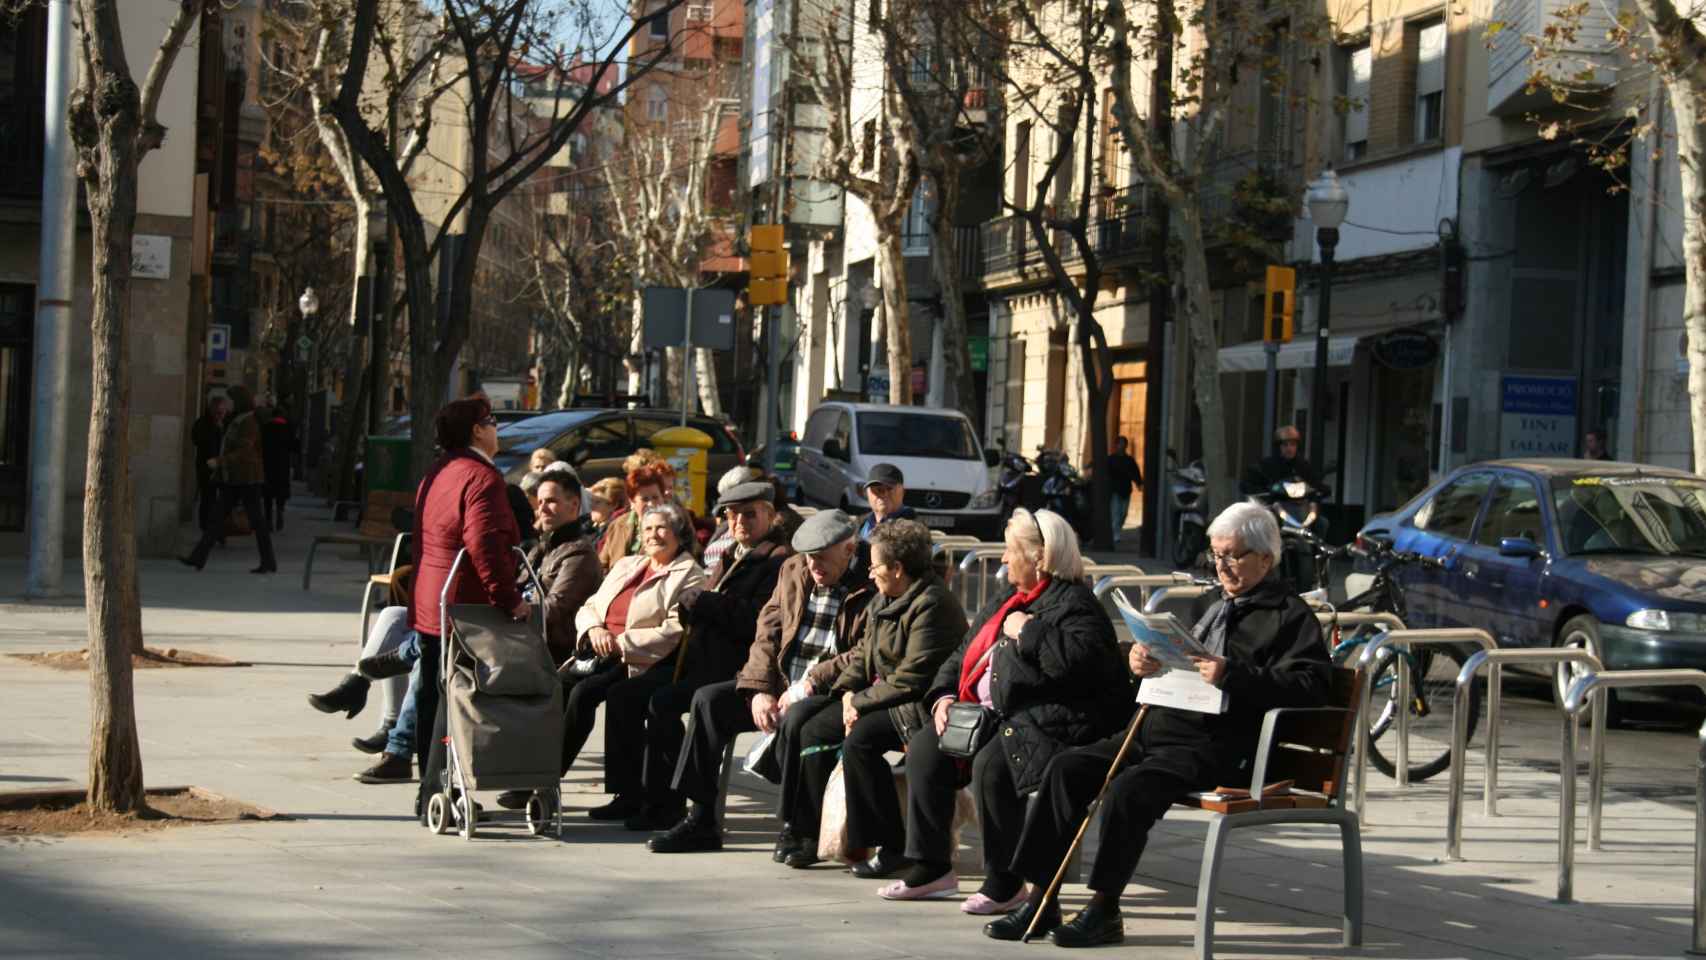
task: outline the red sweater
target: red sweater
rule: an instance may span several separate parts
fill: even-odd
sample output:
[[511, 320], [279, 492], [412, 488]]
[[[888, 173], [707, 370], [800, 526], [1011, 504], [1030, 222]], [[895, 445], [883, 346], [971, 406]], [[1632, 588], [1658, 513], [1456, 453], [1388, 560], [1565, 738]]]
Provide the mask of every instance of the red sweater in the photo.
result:
[[520, 543], [520, 533], [508, 502], [502, 474], [479, 454], [467, 449], [452, 451], [437, 460], [416, 490], [416, 534], [413, 540], [414, 583], [410, 625], [419, 632], [435, 636], [440, 634], [440, 595], [458, 551], [468, 549], [449, 595], [450, 602], [489, 604], [507, 611], [518, 605], [516, 546]]

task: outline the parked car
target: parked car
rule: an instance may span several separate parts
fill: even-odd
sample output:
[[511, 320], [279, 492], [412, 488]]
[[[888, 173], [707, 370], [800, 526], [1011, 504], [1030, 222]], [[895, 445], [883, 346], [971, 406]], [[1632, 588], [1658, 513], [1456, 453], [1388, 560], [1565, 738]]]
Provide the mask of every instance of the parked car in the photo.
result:
[[[800, 496], [800, 488], [797, 472], [797, 465], [799, 442], [792, 431], [778, 443], [774, 468], [774, 475], [782, 483], [786, 497], [790, 503], [798, 503]], [[762, 469], [766, 467], [767, 444], [760, 444], [747, 454], [746, 462], [750, 465]]]
[[800, 442], [796, 466], [801, 496], [806, 503], [857, 511], [867, 509], [862, 487], [873, 465], [885, 462], [898, 466], [906, 478], [905, 504], [919, 512], [919, 519], [933, 528], [1000, 540], [1001, 495], [992, 473], [999, 460], [995, 451], [984, 451], [968, 418], [958, 411], [830, 401], [812, 411]]
[[[1489, 631], [1501, 647], [1577, 646], [1590, 650], [1610, 669], [1677, 667], [1706, 668], [1706, 478], [1680, 471], [1630, 463], [1577, 460], [1516, 460], [1476, 463], [1455, 470], [1395, 512], [1371, 519], [1359, 535], [1443, 560], [1442, 572], [1411, 566], [1402, 575], [1412, 627], [1477, 627]], [[1554, 680], [1560, 691], [1579, 670], [1560, 670]]]
[[[550, 448], [559, 458], [574, 464], [584, 484], [591, 484], [607, 477], [622, 475], [622, 461], [636, 450], [650, 445], [650, 437], [659, 431], [680, 424], [680, 415], [657, 409], [619, 410], [580, 408], [538, 415], [499, 426], [499, 452], [494, 461], [509, 482], [518, 482], [525, 475], [530, 455], [541, 446]], [[743, 462], [745, 453], [731, 427], [717, 420], [702, 416], [689, 416], [688, 425], [709, 435], [714, 443], [708, 455], [708, 476], [712, 483], [723, 472]]]

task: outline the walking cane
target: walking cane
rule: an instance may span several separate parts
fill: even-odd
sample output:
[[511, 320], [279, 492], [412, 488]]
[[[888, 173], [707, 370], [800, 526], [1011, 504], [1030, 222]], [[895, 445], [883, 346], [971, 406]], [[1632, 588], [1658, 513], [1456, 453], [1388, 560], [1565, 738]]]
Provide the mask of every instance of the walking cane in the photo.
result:
[[1111, 764], [1103, 785], [1090, 805], [1078, 830], [1056, 873], [1020, 941], [1028, 942], [1043, 914], [1043, 909], [1056, 895], [1071, 861], [1083, 840], [1089, 823], [1098, 810], [1108, 788], [1119, 769], [1146, 715], [1149, 705], [1143, 704], [1133, 718], [1119, 751]]

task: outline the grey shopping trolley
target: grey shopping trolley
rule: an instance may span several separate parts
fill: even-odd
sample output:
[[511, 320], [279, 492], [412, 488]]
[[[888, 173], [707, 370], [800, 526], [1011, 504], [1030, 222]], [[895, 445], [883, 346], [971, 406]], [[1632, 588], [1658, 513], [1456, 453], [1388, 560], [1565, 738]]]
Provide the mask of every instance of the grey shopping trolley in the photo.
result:
[[[449, 594], [467, 550], [458, 550], [440, 597], [443, 696], [446, 710], [447, 754], [439, 792], [428, 798], [427, 825], [438, 835], [455, 828], [464, 839], [472, 839], [481, 816], [471, 794], [480, 790], [531, 790], [522, 819], [530, 835], [561, 835], [560, 763], [563, 732], [562, 688], [546, 643], [541, 584], [522, 550], [515, 548], [530, 585], [538, 618], [516, 623], [507, 612], [485, 604], [449, 604]], [[488, 824], [507, 822], [486, 814]]]

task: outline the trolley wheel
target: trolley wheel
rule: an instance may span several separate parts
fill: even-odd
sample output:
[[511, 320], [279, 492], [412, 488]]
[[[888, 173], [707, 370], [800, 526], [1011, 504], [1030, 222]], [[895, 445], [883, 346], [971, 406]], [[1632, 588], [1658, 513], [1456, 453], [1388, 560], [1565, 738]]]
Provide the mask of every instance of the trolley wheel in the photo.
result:
[[542, 794], [534, 793], [527, 800], [525, 811], [526, 823], [529, 835], [534, 836], [539, 836], [545, 831], [550, 822], [548, 805]]
[[468, 795], [465, 793], [456, 800], [460, 830], [460, 836], [465, 840], [471, 840], [475, 837], [477, 813]]
[[444, 835], [450, 831], [449, 813], [445, 795], [441, 793], [435, 793], [429, 797], [427, 808], [427, 826], [436, 835]]

